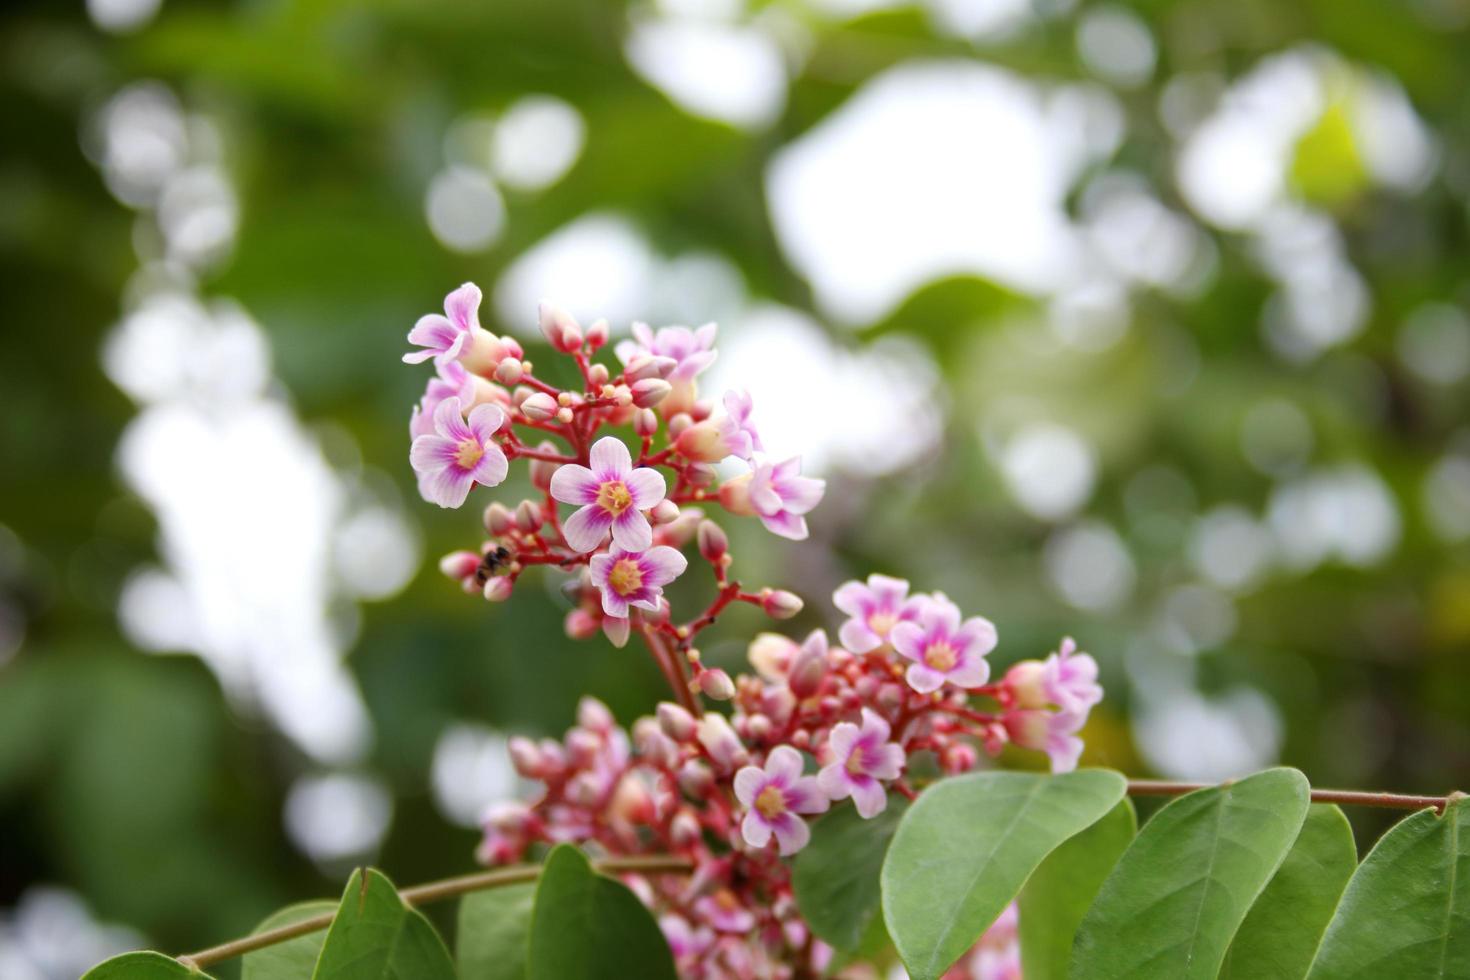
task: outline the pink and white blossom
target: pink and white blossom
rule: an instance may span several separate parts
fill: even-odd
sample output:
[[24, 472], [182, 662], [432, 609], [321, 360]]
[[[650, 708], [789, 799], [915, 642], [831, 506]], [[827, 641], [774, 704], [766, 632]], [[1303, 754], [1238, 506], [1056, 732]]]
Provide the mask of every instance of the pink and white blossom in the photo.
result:
[[1103, 699], [1103, 688], [1097, 683], [1098, 665], [1090, 655], [1078, 652], [1073, 638], [1067, 637], [1062, 640], [1058, 651], [1050, 655], [1042, 664], [1041, 681], [1048, 700], [1064, 711], [1085, 716], [1089, 709]]
[[475, 378], [457, 361], [436, 361], [436, 375], [429, 380], [419, 403], [412, 411], [410, 423], [410, 437], [434, 433], [434, 411], [446, 398], [455, 397], [460, 399], [461, 406], [474, 404], [476, 389]]
[[809, 535], [805, 516], [820, 503], [825, 489], [825, 480], [800, 476], [800, 457], [793, 457], [779, 463], [757, 462], [751, 472], [728, 481], [721, 486], [719, 493], [721, 503], [732, 513], [758, 516], [767, 529], [780, 536], [793, 540], [803, 540]]
[[625, 366], [639, 355], [671, 358], [675, 362], [666, 379], [674, 383], [691, 381], [715, 362], [717, 352], [712, 348], [718, 327], [712, 322], [695, 330], [682, 326], [668, 326], [654, 331], [647, 323], [635, 322], [631, 329], [634, 338], [618, 342], [614, 351]]
[[472, 283], [465, 283], [445, 297], [445, 315], [427, 313], [417, 321], [407, 337], [409, 342], [423, 349], [404, 354], [402, 360], [406, 363], [419, 363], [432, 357], [438, 362], [453, 361], [471, 342], [471, 331], [479, 327], [478, 310], [482, 297], [480, 289]]
[[874, 817], [886, 807], [887, 795], [882, 781], [898, 779], [906, 758], [903, 748], [890, 740], [891, 728], [887, 721], [871, 709], [863, 707], [861, 727], [850, 722], [843, 722], [833, 726], [827, 745], [833, 761], [821, 769], [817, 777], [820, 788], [834, 801], [851, 796], [858, 813], [865, 819]]
[[872, 574], [865, 583], [850, 581], [838, 588], [833, 596], [833, 604], [850, 618], [840, 627], [839, 636], [843, 646], [855, 653], [868, 653], [888, 643], [892, 628], [899, 623], [916, 621], [924, 601], [921, 597], [909, 597], [910, 585], [907, 581], [880, 574]]
[[798, 852], [810, 840], [810, 830], [799, 815], [824, 812], [830, 806], [815, 777], [802, 776], [803, 762], [801, 754], [790, 746], [783, 745], [770, 750], [764, 768], [749, 765], [736, 773], [733, 785], [737, 800], [748, 809], [740, 825], [742, 837], [750, 847], [764, 848], [775, 835], [780, 854], [784, 856]]
[[972, 617], [961, 622], [959, 609], [941, 594], [925, 601], [916, 621], [898, 623], [891, 629], [890, 642], [900, 655], [912, 661], [905, 674], [910, 687], [921, 693], [931, 693], [947, 682], [962, 688], [976, 688], [984, 685], [989, 676], [989, 664], [984, 658], [997, 644], [997, 635], [994, 625], [982, 617]]
[[712, 928], [721, 932], [741, 934], [747, 933], [755, 927], [756, 919], [752, 912], [740, 902], [733, 892], [728, 889], [722, 888], [712, 894], [703, 896], [694, 903], [693, 910]]
[[753, 460], [755, 453], [765, 451], [752, 419], [753, 401], [749, 393], [743, 390], [730, 390], [725, 393], [723, 401], [727, 414], [723, 421], [724, 437], [730, 448], [730, 454], [748, 461]]
[[558, 468], [551, 478], [550, 491], [553, 498], [563, 503], [583, 505], [561, 527], [568, 547], [583, 553], [595, 550], [610, 529], [614, 544], [629, 551], [644, 551], [653, 543], [652, 526], [643, 512], [654, 507], [665, 498], [666, 484], [663, 475], [651, 467], [634, 467], [628, 448], [616, 437], [604, 437], [591, 446], [590, 467], [569, 463]]
[[657, 612], [663, 587], [683, 573], [687, 567], [687, 559], [676, 549], [666, 546], [656, 546], [644, 551], [633, 551], [615, 546], [608, 552], [594, 556], [589, 563], [592, 583], [600, 590], [602, 606], [606, 616], [627, 619], [630, 606]]
[[1048, 755], [1053, 773], [1069, 772], [1075, 769], [1084, 745], [1083, 740], [1076, 735], [1085, 721], [1085, 713], [1036, 709], [1024, 709], [1006, 712], [1002, 718], [1002, 723], [1012, 742], [1021, 747], [1044, 752]]
[[471, 488], [476, 484], [494, 487], [505, 479], [508, 469], [508, 459], [492, 438], [505, 422], [505, 413], [495, 405], [480, 405], [471, 412], [467, 421], [462, 417], [459, 397], [450, 396], [437, 405], [433, 414], [434, 432], [417, 436], [411, 444], [410, 461], [419, 478], [419, 489], [424, 498], [445, 508], [457, 508], [463, 504]]

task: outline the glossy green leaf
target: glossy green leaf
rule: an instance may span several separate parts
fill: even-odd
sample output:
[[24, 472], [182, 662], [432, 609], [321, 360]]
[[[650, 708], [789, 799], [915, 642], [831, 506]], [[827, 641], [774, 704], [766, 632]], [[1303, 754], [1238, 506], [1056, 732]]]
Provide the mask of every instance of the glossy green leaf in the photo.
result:
[[174, 959], [157, 952], [148, 951], [126, 953], [109, 959], [89, 970], [80, 980], [202, 980], [206, 975], [197, 970], [185, 966]]
[[349, 880], [335, 918], [326, 936], [313, 976], [314, 980], [453, 980], [453, 964], [443, 942], [425, 917], [404, 904], [389, 879], [373, 869], [358, 869]]
[[1308, 974], [1310, 980], [1352, 980], [1356, 978], [1470, 978], [1470, 806], [1463, 798], [1452, 801], [1441, 818], [1432, 809], [1415, 813], [1388, 831], [1364, 860], [1348, 884]]
[[537, 883], [533, 881], [491, 889], [468, 895], [460, 900], [456, 938], [456, 961], [461, 980], [525, 980], [527, 948]]
[[1073, 938], [1085, 914], [1110, 872], [1135, 836], [1138, 821], [1131, 801], [1124, 797], [1103, 818], [1057, 847], [1028, 879], [1019, 899], [1019, 932], [1024, 976], [1029, 980], [1065, 980], [1070, 962]]
[[670, 949], [653, 917], [628, 887], [594, 871], [586, 857], [571, 845], [558, 845], [548, 855], [537, 887], [529, 937], [526, 974], [529, 980], [623, 980], [634, 977], [640, 980], [674, 980], [676, 974]]
[[[247, 953], [242, 959], [241, 980], [310, 980], [326, 937], [326, 929], [321, 929], [290, 940]], [[324, 899], [291, 905], [276, 912], [261, 922], [252, 935], [289, 925], [314, 916], [334, 913], [338, 904]]]
[[1289, 853], [1238, 929], [1219, 975], [1222, 980], [1253, 980], [1264, 976], [1279, 980], [1299, 980], [1307, 974], [1318, 944], [1357, 865], [1357, 852], [1352, 829], [1337, 806], [1313, 804]]
[[793, 867], [793, 887], [799, 910], [816, 935], [839, 950], [856, 950], [880, 909], [880, 871], [890, 842], [907, 807], [907, 800], [895, 796], [884, 811], [871, 819], [862, 819], [853, 806], [841, 806], [813, 823], [811, 841], [796, 857]]
[[1115, 978], [1174, 980], [1214, 980], [1230, 942], [1250, 908], [1288, 854], [1306, 816], [1310, 791], [1304, 775], [1292, 769], [1273, 769], [1227, 785], [1200, 790], [1171, 801], [1144, 826], [1104, 884], [1078, 930], [1074, 943], [1071, 976], [1075, 980]]
[[934, 980], [957, 960], [1014, 898], [1033, 871], [1054, 848], [1103, 817], [1122, 797], [1127, 786], [1122, 776], [1106, 770], [1085, 770], [1061, 775], [1014, 772], [984, 772], [937, 782], [921, 795], [901, 821], [881, 870], [881, 887], [885, 923], [910, 974], [917, 980]]

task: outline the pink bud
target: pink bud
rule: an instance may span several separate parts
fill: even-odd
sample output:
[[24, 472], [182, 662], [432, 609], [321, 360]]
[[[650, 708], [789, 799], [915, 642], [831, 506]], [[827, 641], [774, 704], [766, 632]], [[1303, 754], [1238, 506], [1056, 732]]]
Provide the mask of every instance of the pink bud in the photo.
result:
[[440, 559], [439, 566], [440, 572], [452, 580], [461, 581], [474, 575], [480, 564], [481, 559], [478, 554], [468, 551], [454, 551]]
[[497, 366], [495, 372], [495, 379], [503, 384], [512, 385], [518, 384], [524, 374], [522, 364], [519, 360], [511, 358], [505, 358]]
[[557, 421], [565, 425], [571, 423], [574, 418], [574, 410], [570, 407], [562, 407], [557, 411], [555, 416]]
[[879, 688], [875, 701], [878, 707], [885, 713], [890, 713], [899, 709], [904, 701], [905, 689], [896, 683], [888, 683]]
[[677, 779], [680, 789], [689, 796], [698, 799], [707, 794], [714, 784], [714, 775], [707, 765], [697, 760], [689, 760], [678, 770]]
[[779, 682], [785, 678], [798, 650], [798, 645], [788, 637], [776, 633], [764, 632], [757, 635], [748, 648], [747, 657], [760, 675], [768, 680]]
[[1046, 750], [1050, 726], [1051, 712], [1038, 709], [1027, 709], [1006, 712], [1001, 719], [1008, 737], [1019, 747], [1040, 750]]
[[693, 716], [684, 708], [670, 702], [661, 702], [656, 709], [657, 720], [665, 734], [675, 741], [683, 744], [694, 736], [697, 723]]
[[802, 611], [804, 605], [803, 601], [795, 594], [785, 590], [767, 590], [762, 593], [762, 609], [770, 617], [777, 620], [784, 620], [792, 618]]
[[1007, 671], [1002, 682], [1003, 688], [1010, 696], [1010, 703], [1015, 707], [1025, 709], [1044, 708], [1048, 703], [1044, 685], [1044, 665], [1038, 660], [1025, 660], [1015, 664]]
[[591, 366], [588, 372], [588, 378], [591, 384], [599, 388], [605, 385], [609, 379], [609, 371], [605, 364], [598, 363]]
[[560, 408], [552, 396], [544, 392], [537, 392], [528, 396], [520, 405], [520, 410], [529, 419], [537, 421], [545, 421], [555, 416]]
[[621, 649], [627, 644], [630, 634], [630, 623], [628, 619], [620, 617], [604, 616], [601, 627], [606, 638], [617, 648]]
[[691, 415], [695, 422], [702, 422], [710, 417], [713, 411], [713, 404], [707, 400], [700, 400], [694, 402], [689, 409]]
[[697, 535], [698, 549], [701, 556], [706, 560], [712, 563], [717, 563], [727, 554], [729, 544], [727, 535], [720, 526], [709, 520], [702, 520], [698, 527]]
[[564, 353], [569, 353], [579, 348], [582, 342], [582, 331], [576, 321], [569, 313], [547, 302], [543, 302], [539, 309], [539, 325], [543, 334], [554, 349]]
[[599, 623], [597, 617], [587, 610], [579, 608], [573, 610], [567, 614], [564, 624], [564, 629], [568, 638], [581, 640], [588, 639], [599, 631]]
[[676, 438], [692, 425], [693, 421], [687, 413], [674, 413], [668, 420], [668, 431], [671, 438]]
[[607, 319], [598, 319], [587, 328], [586, 337], [589, 346], [595, 351], [605, 345], [609, 339], [610, 331]]
[[514, 526], [514, 519], [509, 509], [499, 502], [493, 502], [485, 508], [483, 515], [483, 523], [486, 530], [490, 535], [497, 537], [503, 536], [512, 530]]
[[690, 483], [697, 487], [703, 488], [712, 485], [717, 478], [717, 471], [713, 465], [706, 463], [691, 463], [685, 470], [685, 474]]
[[697, 737], [700, 743], [715, 763], [727, 770], [743, 765], [748, 759], [748, 755], [743, 745], [725, 717], [713, 712], [706, 712], [698, 725]]
[[746, 733], [749, 739], [754, 742], [761, 742], [768, 738], [772, 732], [774, 727], [770, 719], [764, 715], [748, 716], [746, 724]]
[[624, 372], [625, 378], [629, 383], [652, 378], [666, 378], [671, 371], [676, 367], [678, 362], [670, 357], [645, 354], [638, 354], [633, 357], [626, 366]]
[[748, 473], [726, 481], [719, 489], [719, 501], [730, 513], [742, 516], [753, 516], [757, 513], [750, 499], [750, 484], [753, 476]]
[[574, 728], [568, 732], [565, 742], [568, 754], [573, 764], [579, 768], [585, 768], [591, 766], [596, 760], [602, 748], [602, 740], [593, 732], [578, 728]]
[[540, 509], [531, 500], [523, 500], [517, 507], [514, 513], [514, 518], [517, 528], [527, 533], [533, 533], [540, 527], [543, 521]]
[[691, 811], [685, 808], [676, 813], [670, 825], [670, 835], [671, 843], [677, 847], [689, 847], [697, 843], [702, 838], [701, 829], [698, 819]]
[[735, 686], [728, 673], [721, 669], [704, 670], [699, 676], [699, 685], [702, 692], [707, 696], [718, 701], [730, 700], [735, 694]]
[[676, 745], [661, 729], [657, 720], [652, 717], [646, 716], [637, 720], [633, 727], [633, 742], [639, 754], [655, 765], [670, 766], [677, 760], [678, 750]]
[[493, 576], [486, 580], [483, 590], [484, 599], [494, 602], [504, 601], [511, 596], [513, 589], [513, 582], [508, 576]]
[[509, 739], [508, 748], [513, 767], [520, 775], [529, 779], [538, 778], [545, 761], [540, 751], [530, 739], [520, 736]]
[[494, 803], [486, 812], [482, 820], [483, 826], [487, 829], [494, 829], [506, 835], [517, 836], [524, 832], [531, 820], [532, 814], [525, 804], [514, 801]]
[[793, 693], [799, 698], [807, 698], [817, 693], [827, 672], [827, 659], [825, 649], [818, 649], [814, 644], [804, 644], [796, 656], [788, 676], [788, 685]]
[[665, 525], [673, 523], [680, 516], [680, 509], [672, 500], [664, 499], [657, 504], [650, 512], [650, 516], [654, 525]]
[[612, 714], [605, 704], [595, 698], [588, 696], [584, 696], [579, 700], [576, 716], [578, 725], [597, 733], [605, 735], [612, 731], [615, 725], [615, 721]]
[[[542, 491], [548, 491], [552, 477], [561, 464], [539, 459], [531, 459], [529, 468], [532, 484]], [[546, 452], [557, 452], [557, 447], [549, 441], [543, 441], [536, 449]]]
[[967, 772], [974, 768], [978, 761], [978, 755], [974, 747], [968, 743], [962, 742], [955, 742], [946, 749], [943, 756], [943, 765], [946, 772], [952, 775]]
[[633, 422], [635, 433], [641, 437], [650, 437], [656, 434], [658, 430], [658, 416], [650, 409], [640, 409], [634, 416]]
[[601, 789], [598, 778], [590, 772], [583, 772], [578, 774], [567, 784], [566, 793], [568, 799], [575, 804], [584, 807], [592, 807], [600, 803]]
[[731, 455], [731, 447], [720, 427], [710, 422], [699, 422], [682, 429], [675, 438], [675, 450], [686, 459], [697, 462], [716, 463]]
[[633, 404], [641, 408], [651, 408], [666, 398], [672, 390], [670, 383], [656, 377], [635, 382], [631, 388]]

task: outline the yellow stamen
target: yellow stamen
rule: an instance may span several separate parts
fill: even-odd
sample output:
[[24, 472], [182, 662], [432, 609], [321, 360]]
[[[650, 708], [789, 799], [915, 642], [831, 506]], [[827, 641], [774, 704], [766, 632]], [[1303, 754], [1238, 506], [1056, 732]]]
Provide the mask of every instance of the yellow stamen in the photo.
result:
[[880, 637], [886, 638], [893, 627], [897, 622], [897, 618], [890, 612], [876, 612], [867, 619], [870, 629]]
[[776, 786], [772, 785], [766, 787], [757, 797], [754, 804], [755, 808], [768, 820], [786, 811], [786, 806], [783, 792]]
[[958, 659], [958, 653], [947, 642], [939, 642], [931, 645], [925, 650], [924, 661], [930, 667], [941, 672], [947, 672], [953, 669]]
[[855, 747], [847, 760], [845, 768], [851, 774], [856, 775], [860, 775], [864, 774], [864, 751], [859, 747]]
[[622, 481], [613, 480], [601, 484], [598, 490], [596, 502], [601, 508], [616, 517], [620, 515], [632, 505], [632, 497], [631, 493]]
[[639, 590], [642, 586], [642, 572], [637, 562], [630, 559], [621, 559], [615, 563], [608, 577], [608, 585], [620, 596], [627, 596]]
[[455, 459], [458, 466], [463, 469], [472, 469], [485, 454], [484, 446], [475, 439], [463, 439], [458, 445]]

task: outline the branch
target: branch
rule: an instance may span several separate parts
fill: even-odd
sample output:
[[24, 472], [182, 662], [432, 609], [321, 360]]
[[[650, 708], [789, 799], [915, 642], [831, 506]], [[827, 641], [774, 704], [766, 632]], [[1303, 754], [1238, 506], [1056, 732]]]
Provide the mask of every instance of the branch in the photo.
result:
[[[1376, 792], [1313, 789], [1310, 793], [1311, 802], [1328, 803], [1393, 809], [1416, 810], [1428, 807], [1442, 813], [1448, 801], [1448, 797], [1434, 796], [1404, 795]], [[1149, 780], [1129, 780], [1127, 790], [1128, 794], [1134, 796], [1176, 796], [1211, 787], [1216, 784], [1191, 783]]]
[[[541, 871], [541, 865], [528, 865], [464, 875], [399, 890], [399, 896], [406, 905], [416, 906], [483, 890], [536, 880]], [[336, 914], [334, 910], [274, 929], [258, 933], [197, 952], [179, 956], [178, 961], [185, 966], [201, 969], [212, 964], [327, 928]], [[670, 856], [645, 856], [607, 859], [593, 863], [596, 870], [606, 874], [629, 873], [689, 873], [693, 866], [688, 859]]]

